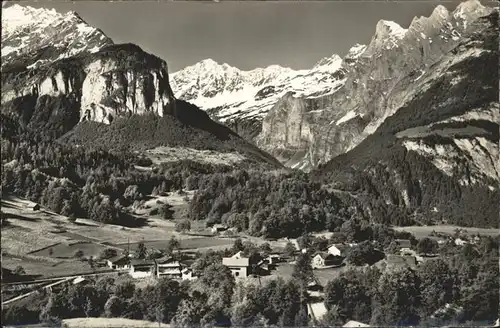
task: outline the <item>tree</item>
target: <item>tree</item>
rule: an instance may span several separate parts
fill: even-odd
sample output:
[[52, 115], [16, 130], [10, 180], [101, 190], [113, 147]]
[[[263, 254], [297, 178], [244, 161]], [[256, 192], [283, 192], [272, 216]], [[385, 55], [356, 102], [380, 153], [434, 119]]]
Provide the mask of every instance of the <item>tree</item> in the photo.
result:
[[379, 279], [377, 291], [374, 296], [374, 304], [373, 306], [374, 312], [372, 316], [372, 324], [379, 326], [408, 325], [417, 325], [420, 319], [418, 314], [421, 302], [420, 287], [420, 281], [415, 272], [408, 268], [392, 272], [387, 270]]
[[169, 241], [167, 247], [167, 252], [171, 254], [176, 249], [178, 249], [179, 251], [180, 244], [179, 240], [174, 236], [172, 236]]
[[107, 301], [105, 304], [104, 309], [106, 317], [120, 317], [122, 313], [123, 305], [124, 305], [122, 301], [116, 296], [111, 296]]
[[288, 257], [292, 257], [292, 255], [295, 261], [295, 256], [296, 248], [294, 244], [292, 242], [288, 241], [285, 246], [284, 252]]
[[175, 225], [175, 230], [178, 232], [182, 232], [189, 231], [191, 228], [191, 221], [189, 220], [184, 220], [177, 222]]
[[74, 258], [81, 259], [83, 258], [84, 254], [85, 253], [81, 250], [77, 250], [74, 254]]
[[427, 255], [428, 254], [433, 254], [437, 253], [438, 248], [438, 244], [435, 240], [425, 237], [427, 238], [420, 239], [417, 245], [417, 249], [418, 253]]
[[117, 256], [117, 252], [116, 249], [108, 248], [106, 248], [100, 253], [99, 258], [102, 259], [109, 259], [114, 257]]
[[145, 245], [144, 242], [140, 242], [137, 247], [137, 258], [141, 259], [145, 259], [147, 255], [147, 250]]
[[302, 287], [307, 287], [308, 283], [312, 280], [314, 276], [310, 257], [307, 253], [303, 253], [299, 255], [293, 270], [292, 277], [300, 283]]
[[95, 262], [93, 256], [90, 256], [88, 259], [88, 263], [91, 269], [94, 269], [95, 267]]
[[271, 252], [272, 254], [272, 249], [269, 243], [267, 241], [259, 246], [259, 249], [260, 253], [264, 256], [268, 256]]
[[243, 243], [241, 239], [242, 238], [237, 238], [234, 242], [232, 247], [231, 250], [232, 253], [235, 254], [240, 251], [243, 251], [244, 249]]

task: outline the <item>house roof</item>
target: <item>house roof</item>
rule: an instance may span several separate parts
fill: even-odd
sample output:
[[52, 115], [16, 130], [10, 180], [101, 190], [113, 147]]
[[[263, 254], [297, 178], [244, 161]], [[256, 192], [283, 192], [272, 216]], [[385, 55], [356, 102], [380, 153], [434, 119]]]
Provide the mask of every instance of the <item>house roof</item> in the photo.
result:
[[249, 258], [236, 258], [232, 257], [230, 258], [223, 258], [222, 263], [227, 266], [242, 267], [248, 267], [249, 265]]
[[227, 229], [227, 227], [221, 224], [215, 224], [211, 227], [214, 229]]
[[178, 261], [175, 261], [173, 257], [169, 255], [168, 255], [157, 259], [155, 259], [156, 263], [161, 264], [173, 263], [177, 262], [178, 264]]
[[125, 262], [125, 260], [128, 260], [126, 255], [118, 255], [114, 257], [113, 257], [107, 260], [110, 262], [114, 264], [120, 263], [121, 262]]
[[332, 257], [333, 257], [333, 255], [327, 252], [319, 252], [315, 254], [314, 257], [317, 257], [319, 255], [321, 258], [326, 259]]
[[155, 260], [138, 259], [132, 259], [131, 261], [131, 265], [136, 266], [144, 265], [148, 265], [151, 266], [155, 264], [154, 261]]
[[328, 248], [329, 250], [332, 247], [334, 247], [338, 249], [338, 250], [342, 252], [349, 248], [350, 246], [346, 244], [331, 244], [333, 245], [329, 245]]
[[314, 316], [314, 318], [318, 320], [322, 318], [327, 312], [327, 310], [324, 304], [324, 302], [319, 302], [317, 303], [311, 303], [310, 302], [309, 307], [311, 311]]
[[370, 325], [359, 322], [357, 321], [351, 320], [342, 326], [345, 327], [370, 327]]

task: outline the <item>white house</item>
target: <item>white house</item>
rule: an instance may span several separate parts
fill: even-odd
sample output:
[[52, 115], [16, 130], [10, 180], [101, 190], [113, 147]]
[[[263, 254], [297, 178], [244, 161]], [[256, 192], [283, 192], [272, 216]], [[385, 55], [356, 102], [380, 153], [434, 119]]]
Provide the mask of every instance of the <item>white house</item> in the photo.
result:
[[155, 263], [153, 260], [133, 259], [132, 261], [131, 259], [129, 274], [134, 278], [143, 278], [152, 277], [154, 276], [155, 268]]
[[340, 256], [345, 257], [346, 255], [346, 251], [349, 246], [344, 244], [334, 244], [328, 247], [328, 253], [334, 256]]
[[211, 232], [214, 234], [216, 234], [223, 231], [227, 230], [227, 227], [221, 224], [214, 224], [211, 229]]
[[335, 257], [331, 254], [324, 252], [320, 252], [315, 255], [312, 259], [311, 264], [313, 268], [322, 268], [328, 266], [334, 265], [335, 263]]
[[193, 280], [197, 279], [197, 277], [193, 275], [193, 273], [191, 269], [189, 268], [184, 268], [181, 272], [182, 276], [182, 280]]
[[456, 238], [454, 242], [456, 244], [454, 245], [461, 246], [462, 246], [468, 243], [467, 241], [460, 238]]
[[243, 256], [241, 251], [230, 257], [224, 257], [222, 260], [223, 265], [227, 266], [231, 271], [234, 277], [247, 277], [250, 273], [250, 262], [249, 258]]

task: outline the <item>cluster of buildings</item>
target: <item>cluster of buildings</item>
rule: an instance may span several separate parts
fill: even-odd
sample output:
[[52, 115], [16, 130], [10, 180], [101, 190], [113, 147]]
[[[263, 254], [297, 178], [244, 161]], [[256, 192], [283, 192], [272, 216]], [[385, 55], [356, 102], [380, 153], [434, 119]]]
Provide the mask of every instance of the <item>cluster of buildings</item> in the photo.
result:
[[271, 254], [265, 258], [252, 259], [244, 256], [241, 251], [230, 257], [224, 257], [222, 260], [222, 264], [229, 268], [235, 278], [244, 278], [249, 276], [253, 274], [258, 275], [268, 275], [273, 266], [274, 266], [281, 261], [280, 255], [276, 254]]
[[154, 277], [159, 278], [165, 277], [173, 279], [184, 280], [192, 280], [196, 279], [191, 269], [187, 266], [183, 267], [180, 262], [176, 260], [171, 256], [166, 256], [156, 259], [132, 259], [124, 255], [120, 255], [107, 260], [107, 265], [112, 269], [122, 271], [128, 271], [130, 276], [137, 279]]

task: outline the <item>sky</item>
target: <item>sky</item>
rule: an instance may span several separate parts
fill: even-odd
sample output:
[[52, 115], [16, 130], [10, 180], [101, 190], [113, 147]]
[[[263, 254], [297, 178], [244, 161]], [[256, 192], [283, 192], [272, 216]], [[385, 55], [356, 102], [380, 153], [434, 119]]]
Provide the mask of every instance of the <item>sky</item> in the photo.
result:
[[381, 19], [394, 21], [407, 28], [414, 16], [429, 16], [434, 8], [440, 3], [452, 11], [460, 1], [417, 1], [413, 0], [397, 1], [240, 1], [201, 2], [191, 1], [54, 1], [41, 0], [15, 2], [37, 8], [44, 7], [63, 13], [74, 10], [91, 25], [99, 28], [116, 43], [131, 42], [167, 61], [169, 71], [173, 72], [207, 58], [246, 70], [277, 64], [296, 69], [310, 68], [322, 58], [336, 54], [343, 56], [355, 43], [368, 44], [375, 31], [376, 23]]

